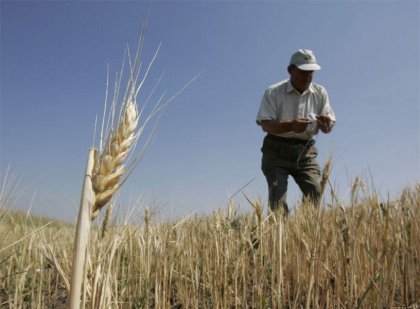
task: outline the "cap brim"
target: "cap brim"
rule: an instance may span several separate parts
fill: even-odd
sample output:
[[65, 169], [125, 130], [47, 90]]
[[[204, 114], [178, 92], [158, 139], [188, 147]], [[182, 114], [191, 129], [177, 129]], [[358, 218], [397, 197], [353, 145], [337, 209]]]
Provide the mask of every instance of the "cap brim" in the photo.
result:
[[312, 63], [310, 64], [306, 64], [296, 65], [297, 68], [301, 70], [308, 71], [313, 71], [320, 70], [321, 68], [318, 64]]

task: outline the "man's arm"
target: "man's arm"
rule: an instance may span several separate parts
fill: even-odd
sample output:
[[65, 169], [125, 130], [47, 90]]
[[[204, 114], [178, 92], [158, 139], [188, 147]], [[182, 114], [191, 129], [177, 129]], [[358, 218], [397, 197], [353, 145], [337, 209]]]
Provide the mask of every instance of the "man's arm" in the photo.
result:
[[264, 120], [260, 121], [262, 129], [264, 132], [272, 134], [282, 134], [288, 132], [293, 132], [300, 133], [306, 130], [307, 125], [311, 123], [311, 121], [307, 119], [295, 119], [297, 120], [289, 121], [284, 121], [280, 122], [273, 120]]
[[319, 115], [316, 116], [318, 124], [318, 128], [324, 133], [330, 133], [336, 122], [335, 115], [333, 110], [329, 102], [329, 98], [327, 92], [324, 87], [323, 89], [322, 87], [323, 102], [321, 110], [319, 111]]

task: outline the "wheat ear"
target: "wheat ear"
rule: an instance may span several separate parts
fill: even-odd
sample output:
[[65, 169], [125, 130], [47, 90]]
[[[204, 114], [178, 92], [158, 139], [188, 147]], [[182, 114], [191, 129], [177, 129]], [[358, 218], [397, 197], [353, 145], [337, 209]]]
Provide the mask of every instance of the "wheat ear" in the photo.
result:
[[92, 220], [99, 214], [102, 207], [106, 205], [120, 188], [123, 182], [121, 177], [129, 170], [124, 164], [130, 152], [139, 136], [139, 133], [135, 131], [137, 127], [139, 118], [138, 110], [135, 98], [132, 98], [123, 108], [123, 112], [119, 120], [118, 125], [115, 131], [111, 133], [107, 144], [102, 153], [98, 153], [95, 158], [94, 169], [92, 179], [92, 184], [95, 195], [95, 203], [92, 212]]
[[[70, 309], [78, 309], [80, 305], [81, 288], [83, 280], [83, 270], [86, 262], [87, 248], [89, 237], [91, 221], [93, 221], [100, 212], [101, 208], [107, 204], [121, 187], [128, 175], [123, 179], [124, 175], [132, 170], [135, 166], [126, 167], [125, 162], [130, 152], [134, 147], [140, 133], [136, 131], [139, 118], [137, 105], [135, 97], [129, 96], [130, 99], [121, 107], [119, 120], [115, 129], [110, 133], [105, 147], [100, 151], [94, 148], [90, 150], [84, 185], [82, 193], [82, 198], [76, 230], [76, 236], [72, 269], [72, 274], [70, 292]], [[115, 105], [113, 105], [113, 112], [115, 111]]]
[[[129, 49], [127, 49], [129, 72], [125, 91], [121, 100], [120, 91], [125, 60], [120, 71], [117, 75], [111, 107], [107, 113], [108, 83], [107, 78], [107, 87], [100, 139], [99, 149], [91, 148], [89, 153], [77, 225], [70, 291], [70, 309], [80, 309], [80, 292], [83, 280], [83, 271], [87, 258], [87, 248], [91, 222], [99, 215], [100, 211], [115, 195], [139, 162], [141, 158], [139, 153], [137, 158], [130, 160], [129, 156], [134, 150], [140, 136], [151, 119], [155, 118], [154, 127], [149, 137], [144, 143], [141, 153], [145, 151], [152, 139], [159, 117], [167, 106], [175, 97], [192, 83], [201, 73], [197, 74], [193, 79], [171, 97], [165, 101], [163, 94], [147, 116], [142, 117], [146, 105], [160, 80], [158, 80], [150, 95], [138, 110], [137, 97], [160, 50], [160, 44], [155, 52], [143, 76], [140, 76], [141, 60], [141, 55], [147, 22], [143, 27], [135, 56], [132, 62]], [[113, 120], [117, 119], [116, 126]]]
[[332, 163], [332, 159], [330, 158], [329, 158], [326, 163], [323, 170], [320, 183], [320, 195], [317, 206], [321, 206], [322, 202], [322, 198], [330, 175]]
[[[91, 222], [100, 213], [100, 209], [108, 203], [122, 185], [137, 164], [133, 164], [126, 168], [125, 163], [130, 152], [134, 147], [142, 130], [136, 131], [139, 120], [139, 114], [136, 100], [139, 91], [138, 80], [140, 69], [140, 49], [138, 49], [133, 64], [129, 57], [130, 68], [126, 90], [121, 102], [117, 125], [114, 127], [114, 120], [117, 110], [123, 67], [117, 77], [114, 90], [114, 95], [108, 116], [106, 111], [107, 91], [105, 102], [104, 114], [102, 124], [99, 149], [91, 148], [89, 152], [88, 160], [83, 187], [75, 238], [72, 271], [70, 286], [69, 309], [79, 309], [82, 284], [84, 281], [86, 291], [86, 280], [83, 276], [87, 258]], [[108, 119], [104, 140], [103, 136], [106, 115]], [[144, 41], [144, 31], [141, 32], [140, 42]], [[150, 118], [148, 117], [142, 127], [142, 129]], [[158, 52], [157, 50], [153, 61]]]

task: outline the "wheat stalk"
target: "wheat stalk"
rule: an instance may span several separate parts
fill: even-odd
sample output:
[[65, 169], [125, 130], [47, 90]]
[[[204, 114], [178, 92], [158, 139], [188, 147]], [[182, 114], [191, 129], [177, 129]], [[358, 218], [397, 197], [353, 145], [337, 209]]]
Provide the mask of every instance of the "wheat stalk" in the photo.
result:
[[[86, 267], [87, 253], [91, 222], [99, 215], [100, 211], [115, 195], [136, 165], [136, 160], [131, 164], [127, 166], [127, 159], [130, 153], [134, 149], [138, 139], [150, 119], [163, 109], [160, 100], [150, 114], [144, 121], [142, 126], [138, 128], [140, 115], [137, 103], [137, 97], [141, 87], [159, 51], [160, 45], [154, 55], [140, 84], [138, 82], [141, 65], [140, 56], [144, 39], [145, 27], [143, 28], [134, 62], [132, 62], [128, 51], [128, 58], [130, 66], [130, 71], [124, 96], [120, 105], [118, 120], [114, 127], [114, 120], [118, 110], [119, 93], [123, 75], [124, 61], [121, 72], [117, 75], [111, 107], [107, 116], [107, 105], [108, 91], [107, 89], [101, 132], [99, 149], [90, 148], [84, 182], [75, 239], [70, 292], [70, 299], [69, 308], [78, 309], [80, 305], [81, 287], [84, 280], [83, 274]], [[105, 117], [108, 121], [105, 128]], [[148, 143], [143, 147], [147, 148]]]
[[[109, 203], [137, 165], [152, 140], [159, 117], [168, 105], [172, 101], [202, 73], [197, 74], [194, 78], [171, 97], [165, 100], [165, 91], [160, 97], [157, 102], [146, 117], [142, 117], [148, 102], [160, 82], [161, 76], [157, 81], [148, 97], [139, 109], [137, 98], [142, 87], [160, 50], [159, 45], [147, 67], [143, 76], [140, 76], [141, 64], [141, 52], [143, 47], [146, 27], [146, 23], [143, 27], [134, 60], [132, 61], [129, 48], [127, 48], [127, 55], [129, 66], [129, 74], [124, 94], [120, 102], [120, 93], [125, 59], [123, 62], [121, 70], [117, 75], [110, 109], [107, 112], [108, 88], [108, 78], [101, 132], [100, 131], [99, 149], [94, 148], [90, 149], [88, 158], [76, 231], [70, 293], [70, 309], [76, 309], [80, 308], [80, 294], [87, 254], [87, 248], [91, 223], [100, 213], [101, 209]], [[129, 155], [133, 153], [139, 139], [148, 124], [154, 118], [154, 125], [149, 136], [135, 159], [131, 160]]]
[[110, 221], [111, 214], [113, 206], [111, 203], [106, 209], [106, 211], [104, 219], [102, 223], [101, 234], [101, 235], [102, 240], [105, 236], [108, 230], [108, 226]]
[[95, 149], [91, 148], [89, 152], [88, 159], [83, 186], [79, 212], [76, 229], [76, 234], [74, 244], [74, 248], [72, 268], [71, 276], [69, 309], [78, 309], [80, 305], [81, 288], [83, 280], [83, 274], [86, 258], [91, 222], [91, 211], [95, 202], [95, 196], [92, 187], [92, 182], [91, 182], [94, 163]]

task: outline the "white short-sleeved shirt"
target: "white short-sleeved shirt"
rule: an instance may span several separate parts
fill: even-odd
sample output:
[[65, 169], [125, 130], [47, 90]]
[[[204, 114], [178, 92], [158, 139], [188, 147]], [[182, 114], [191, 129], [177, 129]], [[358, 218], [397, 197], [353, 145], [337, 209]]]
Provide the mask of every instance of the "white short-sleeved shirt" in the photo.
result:
[[301, 133], [289, 132], [278, 134], [278, 136], [290, 138], [295, 138], [307, 140], [312, 138], [319, 130], [315, 124], [317, 115], [323, 115], [328, 116], [335, 121], [335, 115], [330, 105], [327, 92], [325, 88], [315, 83], [311, 83], [309, 87], [301, 94], [295, 89], [289, 80], [284, 80], [267, 88], [261, 101], [257, 117], [257, 124], [261, 125], [261, 120], [291, 121], [300, 118], [305, 118], [314, 122], [313, 126], [309, 124], [307, 130]]

